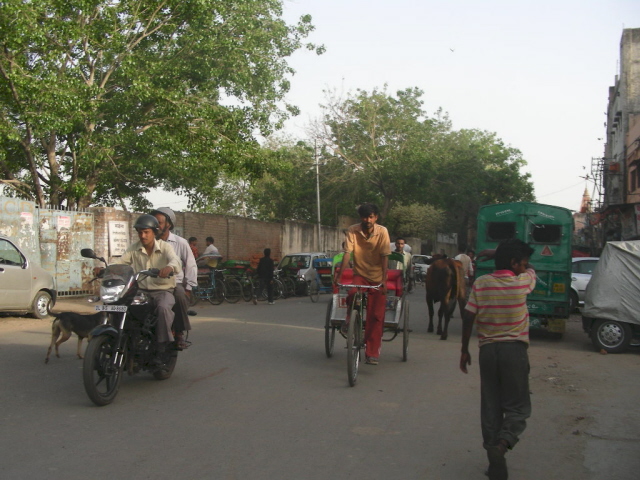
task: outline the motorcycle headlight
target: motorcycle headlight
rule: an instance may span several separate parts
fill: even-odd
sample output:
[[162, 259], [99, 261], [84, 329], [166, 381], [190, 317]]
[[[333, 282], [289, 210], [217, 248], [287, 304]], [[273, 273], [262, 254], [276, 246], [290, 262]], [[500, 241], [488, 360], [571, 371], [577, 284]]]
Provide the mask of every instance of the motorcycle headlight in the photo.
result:
[[125, 288], [124, 284], [107, 285], [103, 284], [100, 288], [100, 296], [103, 302], [108, 303], [112, 303], [118, 301], [123, 293]]

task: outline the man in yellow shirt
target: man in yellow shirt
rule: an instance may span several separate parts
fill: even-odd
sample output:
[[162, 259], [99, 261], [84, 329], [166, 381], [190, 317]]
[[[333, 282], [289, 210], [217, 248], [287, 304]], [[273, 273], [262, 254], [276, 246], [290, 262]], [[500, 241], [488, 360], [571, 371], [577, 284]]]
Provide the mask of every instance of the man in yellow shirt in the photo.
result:
[[[366, 203], [358, 207], [358, 214], [361, 219], [361, 223], [353, 225], [346, 231], [345, 250], [340, 269], [336, 269], [335, 278], [336, 283], [341, 283], [341, 279], [345, 269], [349, 267], [349, 259], [352, 258], [354, 275], [353, 284], [358, 285], [383, 285], [378, 289], [371, 289], [368, 294], [367, 311], [365, 330], [365, 349], [366, 363], [377, 365], [381, 347], [386, 305], [386, 287], [388, 264], [388, 256], [391, 252], [389, 235], [387, 229], [377, 223], [379, 212], [377, 205]], [[351, 301], [355, 293], [354, 289], [349, 292], [347, 302], [350, 310]]]
[[156, 339], [158, 343], [157, 353], [165, 352], [168, 342], [174, 341], [171, 329], [174, 319], [173, 307], [176, 302], [173, 293], [176, 282], [174, 275], [181, 272], [181, 261], [170, 244], [155, 238], [160, 229], [157, 219], [151, 215], [142, 215], [137, 220], [134, 226], [137, 232], [139, 241], [131, 245], [120, 258], [115, 259], [114, 263], [129, 265], [137, 272], [155, 267], [160, 270], [157, 278], [147, 277], [139, 280], [139, 286], [152, 300], [157, 318], [156, 331]]

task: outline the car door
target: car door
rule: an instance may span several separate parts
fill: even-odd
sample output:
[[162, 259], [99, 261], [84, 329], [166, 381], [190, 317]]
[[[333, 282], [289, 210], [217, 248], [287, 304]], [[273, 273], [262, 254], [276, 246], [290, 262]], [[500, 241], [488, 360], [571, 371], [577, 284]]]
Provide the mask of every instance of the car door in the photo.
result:
[[577, 260], [572, 263], [572, 284], [578, 292], [579, 301], [584, 301], [584, 297], [587, 286], [591, 278], [594, 269], [597, 263], [597, 260]]
[[31, 286], [32, 282], [29, 268], [23, 268], [26, 263], [25, 258], [19, 250], [9, 241], [5, 239], [0, 239], [0, 309], [25, 309], [29, 308], [32, 300], [31, 291]]

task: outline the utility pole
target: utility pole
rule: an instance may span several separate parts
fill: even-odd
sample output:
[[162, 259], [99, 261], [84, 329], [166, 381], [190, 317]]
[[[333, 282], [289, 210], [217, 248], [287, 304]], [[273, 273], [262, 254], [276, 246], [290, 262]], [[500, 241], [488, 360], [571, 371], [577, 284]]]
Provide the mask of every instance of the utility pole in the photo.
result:
[[316, 182], [317, 204], [317, 241], [318, 251], [323, 251], [322, 247], [321, 236], [321, 223], [320, 194], [319, 171], [319, 163], [317, 151], [317, 144], [314, 140], [314, 161], [316, 169]]

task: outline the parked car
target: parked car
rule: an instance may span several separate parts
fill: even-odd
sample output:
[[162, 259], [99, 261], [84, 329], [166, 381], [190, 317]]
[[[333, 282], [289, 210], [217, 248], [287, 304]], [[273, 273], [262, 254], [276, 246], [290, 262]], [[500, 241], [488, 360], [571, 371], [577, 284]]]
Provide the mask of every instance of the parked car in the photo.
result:
[[411, 260], [413, 265], [414, 277], [416, 282], [424, 282], [429, 265], [426, 261], [430, 261], [432, 257], [427, 255], [413, 255]]
[[0, 236], [0, 311], [5, 312], [28, 313], [37, 318], [46, 318], [55, 304], [57, 293], [53, 277], [43, 269], [29, 260], [16, 244], [8, 237]]
[[596, 265], [586, 291], [584, 307], [582, 311], [583, 329], [591, 338], [596, 350], [611, 353], [623, 353], [630, 345], [640, 345], [640, 318], [637, 313], [640, 309], [640, 241], [607, 242]]
[[584, 299], [587, 286], [591, 278], [594, 269], [599, 259], [598, 257], [577, 257], [572, 259], [572, 270], [570, 299], [570, 312], [574, 312], [578, 307], [582, 307], [584, 304]]
[[330, 258], [325, 252], [304, 252], [302, 253], [298, 253], [288, 254], [283, 257], [279, 263], [277, 268], [282, 269], [286, 272], [290, 272], [295, 271], [297, 278], [308, 282], [315, 278], [315, 271], [311, 272], [310, 271], [313, 264], [313, 260], [320, 258]]

